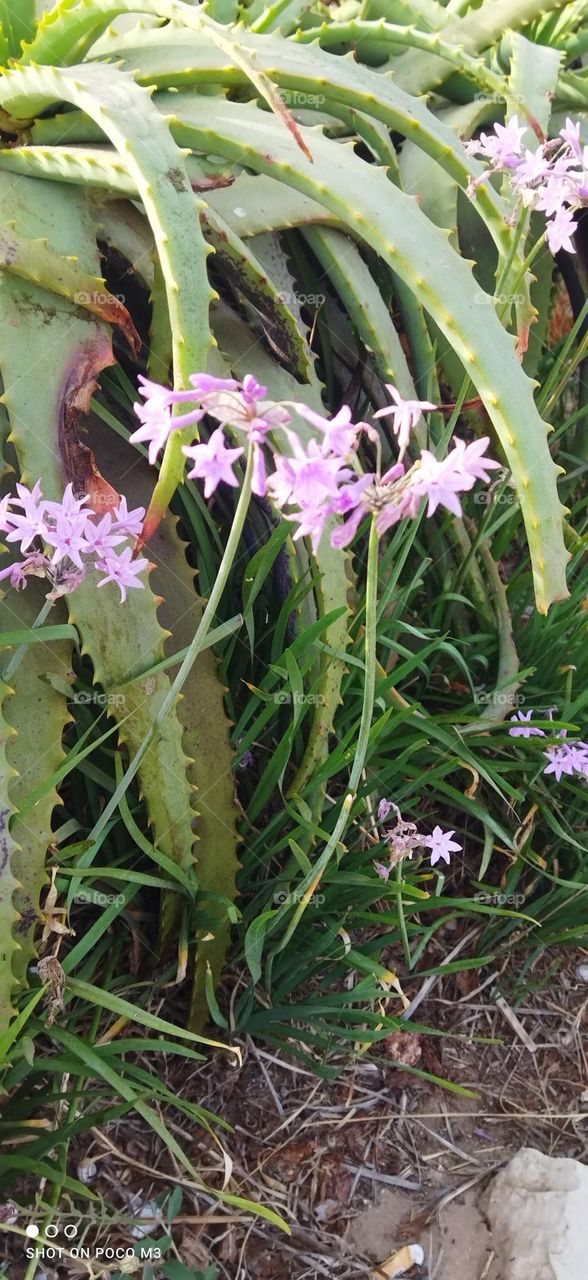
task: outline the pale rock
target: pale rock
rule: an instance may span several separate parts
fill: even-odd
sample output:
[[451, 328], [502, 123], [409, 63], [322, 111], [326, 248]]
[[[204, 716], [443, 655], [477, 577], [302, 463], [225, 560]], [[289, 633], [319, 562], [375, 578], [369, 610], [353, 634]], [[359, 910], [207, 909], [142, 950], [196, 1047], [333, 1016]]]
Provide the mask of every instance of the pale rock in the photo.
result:
[[501, 1280], [585, 1280], [588, 1275], [588, 1167], [575, 1159], [550, 1157], [532, 1148], [522, 1148], [493, 1180], [488, 1201], [488, 1216], [492, 1233], [492, 1244], [499, 1260]]

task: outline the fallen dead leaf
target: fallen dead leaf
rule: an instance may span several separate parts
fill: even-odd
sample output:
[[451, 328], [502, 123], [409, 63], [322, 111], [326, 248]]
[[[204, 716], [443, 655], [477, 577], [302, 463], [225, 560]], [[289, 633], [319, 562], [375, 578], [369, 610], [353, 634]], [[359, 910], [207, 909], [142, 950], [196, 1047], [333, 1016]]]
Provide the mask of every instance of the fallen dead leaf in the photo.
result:
[[384, 1044], [386, 1055], [401, 1065], [414, 1066], [422, 1058], [422, 1038], [420, 1033], [416, 1033], [396, 1031], [384, 1040]]

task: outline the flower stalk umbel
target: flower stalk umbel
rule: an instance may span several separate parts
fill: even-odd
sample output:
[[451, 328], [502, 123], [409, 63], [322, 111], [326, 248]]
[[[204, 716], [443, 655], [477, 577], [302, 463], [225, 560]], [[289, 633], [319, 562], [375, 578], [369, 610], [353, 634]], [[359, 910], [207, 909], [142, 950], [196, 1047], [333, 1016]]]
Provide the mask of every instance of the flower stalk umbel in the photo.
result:
[[[563, 776], [582, 777], [588, 781], [588, 743], [578, 739], [567, 739], [567, 729], [562, 729], [556, 736], [558, 741], [547, 747], [543, 754], [548, 761], [543, 770], [544, 775], [553, 774], [558, 783]], [[547, 736], [544, 730], [532, 723], [534, 713], [532, 709], [526, 712], [520, 711], [510, 718], [509, 736], [527, 739]], [[551, 714], [547, 717], [551, 720]]]
[[[239, 483], [234, 468], [248, 442], [253, 450], [253, 494], [270, 497], [285, 518], [297, 525], [294, 538], [308, 537], [316, 551], [327, 526], [331, 526], [331, 543], [340, 548], [350, 545], [365, 519], [372, 517], [379, 537], [403, 518], [417, 516], [423, 498], [428, 499], [428, 516], [441, 506], [461, 516], [460, 493], [470, 490], [478, 479], [489, 480], [488, 472], [501, 465], [485, 456], [488, 436], [468, 444], [458, 438], [444, 460], [425, 449], [409, 468], [403, 462], [412, 429], [423, 412], [436, 408], [430, 402], [404, 401], [392, 385], [388, 389], [395, 403], [375, 416], [391, 415], [399, 443], [399, 460], [382, 474], [379, 458], [379, 436], [374, 426], [364, 422], [353, 423], [350, 407], [345, 406], [330, 420], [299, 402], [267, 400], [267, 389], [249, 374], [240, 382], [195, 373], [190, 379], [194, 391], [174, 392], [141, 377], [141, 392], [145, 401], [134, 406], [142, 424], [131, 436], [131, 441], [148, 444], [150, 462], [154, 462], [172, 434], [208, 416], [219, 424], [206, 441], [182, 447], [192, 465], [187, 476], [203, 480], [205, 496], [210, 498], [221, 482], [234, 487]], [[357, 453], [363, 438], [375, 445], [378, 461], [376, 471], [364, 471]], [[295, 414], [316, 428], [317, 436], [304, 446], [292, 425]], [[190, 400], [198, 406], [179, 417], [171, 415], [175, 406]], [[228, 448], [224, 429], [227, 425], [241, 444]], [[332, 527], [336, 516], [343, 520]]]
[[[247, 452], [245, 479], [221, 567], [198, 631], [158, 718], [162, 718], [174, 701], [204, 639], [218, 603], [235, 554], [250, 495], [269, 496], [284, 518], [296, 525], [294, 539], [308, 537], [315, 552], [328, 527], [333, 547], [348, 547], [366, 520], [370, 522], [366, 574], [365, 635], [365, 673], [361, 719], [347, 791], [331, 836], [313, 868], [299, 887], [299, 902], [280, 946], [285, 947], [340, 841], [355, 802], [368, 750], [375, 695], [378, 558], [380, 538], [401, 519], [416, 517], [425, 498], [429, 516], [441, 505], [457, 516], [461, 515], [460, 493], [468, 491], [500, 464], [486, 456], [488, 437], [467, 444], [457, 438], [444, 460], [424, 449], [412, 465], [404, 465], [412, 431], [422, 414], [437, 407], [429, 402], [403, 400], [393, 385], [388, 388], [393, 403], [375, 416], [390, 415], [399, 446], [399, 461], [382, 473], [379, 433], [373, 424], [353, 421], [350, 407], [345, 405], [330, 420], [300, 402], [268, 400], [267, 389], [249, 374], [240, 382], [195, 372], [189, 379], [193, 390], [177, 392], [140, 377], [141, 401], [134, 406], [141, 424], [130, 440], [148, 445], [149, 459], [153, 464], [174, 433], [200, 424], [206, 416], [217, 424], [206, 439], [181, 446], [190, 463], [189, 477], [203, 480], [205, 498], [211, 498], [221, 483], [238, 488], [236, 467]], [[156, 727], [144, 742], [99, 821], [105, 823], [135, 773]], [[363, 439], [375, 447], [376, 469], [365, 471], [358, 451]], [[317, 435], [304, 446], [293, 425], [296, 415], [314, 427]], [[228, 427], [235, 443], [229, 447], [224, 429]], [[178, 414], [178, 405], [192, 404], [185, 414]]]
[[[396, 804], [383, 798], [378, 805], [378, 822], [386, 825], [384, 836], [389, 852], [387, 864], [377, 861], [373, 864], [377, 873], [383, 879], [387, 881], [393, 869], [399, 866], [405, 858], [411, 859], [416, 849], [429, 849], [431, 866], [435, 866], [440, 861], [450, 864], [451, 854], [462, 850], [462, 846], [453, 840], [454, 830], [445, 832], [439, 825], [435, 826], [431, 835], [420, 833], [414, 823], [404, 820]], [[393, 826], [388, 824], [388, 817], [391, 812], [395, 813]]]
[[143, 507], [128, 512], [124, 497], [112, 510], [100, 516], [87, 508], [88, 496], [74, 497], [72, 485], [68, 483], [61, 503], [43, 499], [40, 480], [32, 489], [18, 483], [16, 495], [9, 494], [0, 501], [0, 533], [4, 535], [6, 544], [18, 544], [22, 557], [0, 570], [0, 581], [7, 581], [15, 590], [23, 590], [31, 576], [45, 578], [51, 586], [47, 599], [51, 602], [75, 589], [93, 569], [104, 575], [97, 583], [98, 588], [114, 581], [119, 587], [121, 601], [125, 601], [128, 588], [144, 588], [139, 576], [148, 563], [146, 559], [133, 559], [133, 547], [128, 543], [139, 535], [145, 513]]
[[581, 124], [568, 118], [557, 138], [544, 141], [536, 150], [528, 150], [524, 140], [529, 127], [519, 125], [516, 114], [506, 125], [496, 124], [491, 134], [482, 133], [479, 138], [467, 143], [466, 150], [471, 154], [479, 155], [488, 162], [488, 169], [470, 185], [475, 188], [491, 174], [501, 172], [508, 174], [513, 189], [524, 209], [544, 212], [546, 219], [545, 238], [553, 255], [563, 249], [571, 253], [575, 252], [572, 237], [577, 228], [576, 212], [588, 204], [588, 147], [581, 145]]

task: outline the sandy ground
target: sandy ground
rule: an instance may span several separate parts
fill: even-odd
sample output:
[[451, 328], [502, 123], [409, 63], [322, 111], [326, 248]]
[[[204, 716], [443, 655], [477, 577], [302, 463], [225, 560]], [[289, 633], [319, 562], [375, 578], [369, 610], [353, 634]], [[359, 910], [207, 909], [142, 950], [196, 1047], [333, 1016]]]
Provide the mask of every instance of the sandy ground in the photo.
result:
[[[413, 1242], [421, 1245], [424, 1253], [424, 1263], [420, 1274], [434, 1280], [501, 1280], [496, 1263], [489, 1233], [480, 1203], [480, 1192], [471, 1189], [440, 1210], [436, 1221], [415, 1231]], [[405, 1225], [411, 1213], [412, 1205], [410, 1200], [400, 1192], [384, 1191], [373, 1206], [360, 1213], [350, 1226], [347, 1237], [355, 1252], [366, 1255], [377, 1265], [383, 1263], [402, 1247], [407, 1231]]]

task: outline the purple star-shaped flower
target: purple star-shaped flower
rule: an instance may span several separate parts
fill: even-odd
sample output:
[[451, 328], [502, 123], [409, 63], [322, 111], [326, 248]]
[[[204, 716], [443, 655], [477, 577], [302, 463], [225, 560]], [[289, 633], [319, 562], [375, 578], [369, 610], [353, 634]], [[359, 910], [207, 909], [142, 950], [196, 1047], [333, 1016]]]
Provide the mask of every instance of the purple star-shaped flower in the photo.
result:
[[428, 847], [431, 851], [431, 856], [430, 861], [432, 866], [442, 859], [448, 864], [450, 863], [450, 857], [451, 853], [461, 851], [463, 846], [452, 840], [454, 830], [444, 832], [441, 827], [437, 825], [430, 836], [423, 837], [422, 844]]
[[106, 576], [98, 582], [96, 586], [101, 587], [112, 581], [119, 585], [121, 602], [126, 601], [127, 588], [144, 588], [145, 583], [138, 579], [141, 572], [147, 568], [149, 561], [145, 558], [138, 558], [134, 560], [132, 548], [127, 547], [119, 554], [112, 552], [96, 562], [96, 568]]
[[424, 411], [436, 409], [435, 403], [403, 398], [394, 385], [386, 383], [386, 387], [395, 404], [378, 410], [374, 415], [375, 419], [389, 415], [393, 419], [393, 429], [398, 439], [399, 449], [399, 458], [402, 459], [408, 445], [411, 433]]
[[184, 454], [193, 461], [193, 466], [188, 474], [189, 478], [204, 478], [204, 497], [209, 498], [222, 480], [233, 487], [238, 486], [238, 481], [232, 469], [232, 465], [244, 452], [243, 448], [226, 449], [223, 427], [218, 427], [212, 434], [206, 443], [183, 447]]

